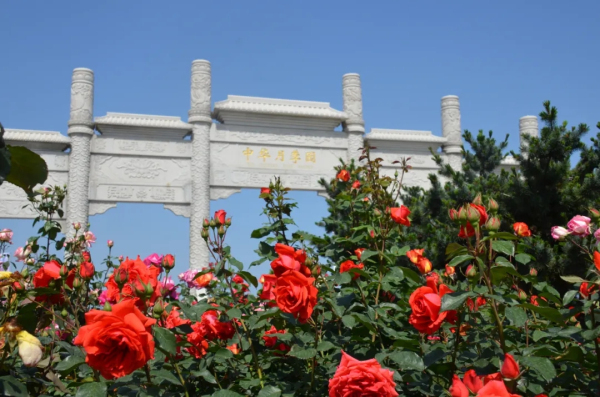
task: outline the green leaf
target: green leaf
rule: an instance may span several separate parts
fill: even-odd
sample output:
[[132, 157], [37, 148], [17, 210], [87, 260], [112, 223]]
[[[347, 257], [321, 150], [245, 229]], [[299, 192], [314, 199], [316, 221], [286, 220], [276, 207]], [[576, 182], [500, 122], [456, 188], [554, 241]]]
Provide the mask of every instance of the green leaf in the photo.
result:
[[373, 256], [374, 256], [378, 255], [378, 251], [366, 250], [362, 252], [361, 257], [361, 262], [363, 262], [364, 264], [365, 261]]
[[258, 397], [277, 397], [281, 396], [282, 390], [274, 386], [268, 385], [267, 385], [258, 393]]
[[566, 306], [572, 301], [575, 296], [579, 291], [577, 290], [568, 290], [563, 297], [563, 305]]
[[9, 375], [0, 377], [0, 391], [2, 396], [21, 397], [25, 397], [29, 396], [25, 385], [15, 378]]
[[490, 237], [499, 239], [508, 240], [516, 240], [519, 238], [518, 237], [511, 233], [507, 232], [490, 232]]
[[466, 261], [474, 259], [473, 258], [473, 256], [469, 255], [461, 255], [454, 257], [448, 264], [448, 266], [453, 267], [454, 267]]
[[213, 375], [207, 370], [206, 369], [193, 374], [201, 377], [208, 382], [213, 384], [217, 384], [217, 382]]
[[525, 303], [517, 306], [526, 308], [535, 312], [539, 314], [545, 318], [551, 321], [559, 324], [563, 324], [564, 320], [562, 314], [557, 310], [553, 308], [536, 306], [529, 303]]
[[389, 357], [391, 359], [398, 364], [400, 370], [410, 370], [423, 371], [425, 367], [424, 363], [421, 357], [413, 352], [407, 351], [393, 352]]
[[233, 391], [224, 389], [225, 390], [220, 390], [213, 393], [211, 397], [243, 397], [241, 394], [234, 392]]
[[524, 265], [525, 265], [531, 261], [531, 256], [528, 254], [524, 253], [520, 253], [515, 256], [515, 260], [520, 263]]
[[263, 228], [256, 229], [251, 232], [251, 238], [256, 238], [256, 239], [265, 237], [266, 236], [269, 234], [270, 234], [270, 229], [265, 227], [261, 227]]
[[27, 148], [18, 146], [7, 146], [10, 155], [11, 166], [10, 171], [6, 177], [6, 181], [20, 187], [28, 193], [32, 192], [33, 187], [39, 184], [43, 184], [46, 180], [48, 176], [48, 171], [47, 164], [41, 156]]
[[527, 319], [527, 315], [525, 311], [521, 308], [517, 307], [509, 307], [505, 309], [505, 314], [509, 321], [516, 327], [523, 327]]
[[442, 300], [440, 312], [443, 312], [451, 310], [455, 310], [461, 306], [462, 306], [466, 299], [470, 297], [475, 297], [478, 295], [473, 292], [467, 292], [460, 291], [448, 294], [447, 294], [442, 297]]
[[497, 252], [504, 254], [508, 256], [514, 256], [514, 247], [513, 243], [506, 241], [493, 241], [492, 244], [492, 249]]
[[72, 355], [67, 357], [56, 365], [55, 370], [64, 373], [70, 372], [85, 362], [85, 358], [82, 353], [82, 355]]
[[238, 319], [242, 317], [241, 309], [233, 308], [226, 312], [228, 317], [231, 319], [238, 318]]
[[243, 266], [242, 262], [241, 262], [236, 259], [232, 257], [231, 257], [227, 260], [229, 260], [229, 263], [237, 268], [238, 268], [239, 271], [241, 271], [243, 270]]
[[258, 282], [257, 278], [250, 273], [246, 271], [239, 271], [237, 274], [241, 276], [245, 281], [252, 285], [256, 288], [258, 286]]
[[215, 354], [216, 357], [225, 358], [223, 359], [228, 359], [233, 357], [233, 353], [229, 350], [225, 348], [220, 348]]
[[160, 369], [162, 370], [154, 370], [150, 372], [151, 376], [160, 380], [165, 380], [173, 384], [177, 385], [182, 386], [182, 385], [179, 379], [172, 373], [164, 369]]
[[328, 341], [323, 341], [321, 342], [320, 342], [317, 348], [318, 351], [324, 351], [332, 349], [336, 347], [334, 344]]
[[455, 242], [448, 244], [448, 246], [446, 248], [445, 253], [446, 257], [448, 257], [452, 255], [457, 253], [459, 251], [465, 250], [465, 247], [457, 243], [453, 243]]
[[577, 276], [560, 276], [562, 277], [560, 278], [569, 283], [576, 283], [589, 282]]
[[173, 354], [173, 355], [177, 353], [176, 346], [176, 338], [174, 334], [169, 330], [162, 327], [154, 326], [154, 337], [156, 341], [158, 348], [164, 351], [169, 354]]
[[78, 387], [76, 397], [103, 397], [107, 396], [107, 384], [99, 382], [95, 382], [91, 383], [85, 383]]
[[401, 248], [397, 248], [399, 247], [394, 245], [390, 250], [390, 253], [393, 255], [398, 257], [406, 255], [406, 253], [410, 250], [410, 246], [405, 246]]
[[599, 335], [600, 337], [600, 326], [594, 329], [588, 330], [583, 331], [581, 334], [585, 340], [594, 340], [598, 338]]
[[312, 358], [316, 356], [317, 352], [317, 350], [313, 348], [309, 348], [305, 349], [301, 348], [297, 345], [294, 345], [294, 346], [287, 355], [289, 356], [296, 357], [300, 359], [307, 360]]
[[352, 329], [356, 323], [356, 322], [355, 318], [351, 315], [345, 315], [342, 317], [342, 321], [346, 327]]
[[547, 381], [550, 382], [557, 376], [556, 371], [552, 363], [549, 359], [544, 357], [539, 357], [530, 356], [526, 357], [523, 357], [519, 360], [520, 364], [527, 366], [535, 371]]
[[403, 273], [405, 277], [409, 279], [418, 284], [422, 284], [421, 276], [418, 273], [411, 269], [406, 267], [399, 267], [399, 268]]
[[36, 313], [37, 305], [36, 303], [30, 303], [19, 307], [17, 317], [17, 321], [19, 325], [31, 334], [35, 334], [35, 330], [37, 323], [39, 319]]

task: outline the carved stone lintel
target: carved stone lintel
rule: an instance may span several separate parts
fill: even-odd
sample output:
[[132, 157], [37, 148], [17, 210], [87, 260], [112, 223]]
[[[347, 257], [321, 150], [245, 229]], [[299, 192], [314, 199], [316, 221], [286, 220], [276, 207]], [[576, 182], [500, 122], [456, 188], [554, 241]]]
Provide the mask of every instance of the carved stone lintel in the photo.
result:
[[241, 191], [241, 189], [231, 188], [218, 187], [214, 188], [210, 188], [210, 199], [212, 200], [225, 199], [229, 197], [234, 194], [242, 192]]
[[169, 210], [174, 213], [174, 214], [179, 216], [183, 216], [187, 218], [190, 218], [191, 209], [189, 204], [165, 204], [164, 207], [165, 209]]
[[110, 209], [116, 207], [118, 203], [104, 202], [90, 202], [89, 205], [89, 214], [90, 216], [104, 213]]
[[525, 116], [520, 118], [519, 123], [520, 146], [522, 151], [526, 152], [528, 147], [528, 143], [524, 137], [525, 135], [532, 137], [538, 137], [539, 133], [538, 119], [537, 116]]
[[348, 117], [345, 123], [346, 130], [351, 131], [364, 132], [363, 108], [362, 101], [362, 93], [360, 77], [358, 74], [352, 73], [344, 75], [342, 83], [343, 87], [343, 101], [344, 111]]

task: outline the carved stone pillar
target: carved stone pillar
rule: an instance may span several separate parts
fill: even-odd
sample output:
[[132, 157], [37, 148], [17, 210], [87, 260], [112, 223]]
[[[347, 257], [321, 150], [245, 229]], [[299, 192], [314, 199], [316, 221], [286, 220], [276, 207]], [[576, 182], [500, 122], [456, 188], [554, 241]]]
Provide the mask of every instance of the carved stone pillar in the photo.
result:
[[349, 163], [353, 158], [357, 163], [361, 154], [360, 150], [364, 145], [363, 135], [365, 131], [363, 117], [362, 94], [360, 75], [353, 73], [343, 75], [343, 109], [348, 117], [344, 124], [344, 130], [348, 135], [348, 146], [347, 159]]
[[68, 124], [68, 134], [71, 139], [71, 150], [69, 156], [69, 172], [67, 190], [67, 235], [71, 236], [74, 234], [73, 223], [78, 222], [84, 226], [88, 224], [89, 194], [90, 157], [91, 140], [94, 134], [93, 110], [94, 88], [94, 75], [92, 70], [84, 68], [78, 68], [73, 71], [72, 77], [71, 94], [70, 117]]
[[531, 137], [538, 137], [539, 133], [538, 120], [537, 116], [525, 116], [520, 118], [519, 123], [520, 147], [522, 154], [526, 154], [528, 146], [528, 142], [524, 138], [525, 134]]
[[191, 174], [192, 178], [192, 190], [190, 220], [190, 268], [199, 269], [208, 266], [209, 254], [207, 246], [201, 235], [203, 220], [209, 217], [210, 209], [210, 130], [212, 122], [211, 111], [211, 67], [210, 62], [203, 60], [197, 60], [192, 63], [191, 90], [191, 107], [188, 121], [193, 125], [192, 142]]
[[460, 105], [458, 96], [451, 95], [442, 97], [441, 102], [442, 136], [447, 138], [447, 142], [443, 147], [443, 151], [446, 155], [447, 161], [454, 170], [460, 170], [462, 163], [462, 135], [461, 124]]

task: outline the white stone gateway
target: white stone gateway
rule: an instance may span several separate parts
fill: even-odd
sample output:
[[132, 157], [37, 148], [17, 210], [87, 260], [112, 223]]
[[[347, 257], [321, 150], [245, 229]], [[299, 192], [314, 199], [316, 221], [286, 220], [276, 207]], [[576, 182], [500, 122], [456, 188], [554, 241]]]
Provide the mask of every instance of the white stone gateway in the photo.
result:
[[[340, 159], [357, 161], [365, 141], [376, 148], [373, 155], [384, 159], [383, 172], [391, 175], [400, 167], [391, 162], [410, 155], [413, 168], [404, 178], [407, 186], [428, 186], [427, 176], [438, 168], [428, 151], [441, 149], [450, 166], [459, 167], [462, 160], [461, 116], [458, 96], [446, 96], [441, 99], [442, 137], [427, 131], [373, 129], [365, 135], [360, 77], [356, 74], [344, 75], [342, 81], [343, 111], [331, 108], [329, 103], [252, 97], [232, 96], [211, 106], [211, 67], [209, 61], [197, 60], [192, 63], [191, 80], [191, 106], [187, 124], [178, 117], [114, 113], [93, 118], [94, 73], [88, 69], [76, 68], [72, 74], [70, 119], [66, 136], [55, 132], [8, 129], [4, 137], [8, 144], [26, 146], [42, 155], [49, 167], [48, 185], [68, 185], [65, 222], [71, 233], [74, 221], [86, 224], [90, 215], [103, 213], [120, 202], [161, 203], [173, 213], [190, 218], [190, 268], [202, 268], [210, 261], [207, 248], [200, 235], [203, 219], [208, 218], [210, 200], [225, 198], [246, 188], [264, 188], [274, 176], [280, 176], [283, 183], [294, 189], [324, 193], [317, 180], [330, 177]], [[0, 186], [0, 218], [32, 218], [36, 216], [30, 208], [22, 208], [28, 203], [25, 194], [13, 185], [6, 183]], [[538, 135], [537, 116], [526, 116], [520, 119], [520, 135]], [[509, 158], [503, 162], [502, 168], [518, 167], [516, 160]], [[334, 131], [341, 123], [343, 131]]]

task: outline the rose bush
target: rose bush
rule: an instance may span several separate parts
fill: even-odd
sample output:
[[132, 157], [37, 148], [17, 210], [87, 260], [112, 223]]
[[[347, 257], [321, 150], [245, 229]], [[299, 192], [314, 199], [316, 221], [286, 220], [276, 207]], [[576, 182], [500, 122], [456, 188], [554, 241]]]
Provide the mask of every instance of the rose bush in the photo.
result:
[[[500, 231], [499, 203], [483, 194], [448, 211], [457, 242], [447, 245], [445, 270], [434, 270], [425, 250], [411, 236], [411, 210], [398, 202], [404, 174], [411, 171], [408, 160], [401, 160], [402, 172], [391, 177], [381, 174], [382, 159], [371, 159], [368, 147], [364, 149], [361, 163], [341, 164], [326, 184], [334, 193], [328, 200], [331, 213], [324, 221], [326, 230], [337, 231], [318, 236], [291, 229], [295, 205], [287, 196], [288, 190], [277, 178], [259, 193], [268, 222], [251, 234], [258, 242], [258, 260], [246, 267], [232, 256], [225, 240], [233, 222], [222, 209], [205, 221], [202, 233], [212, 258], [203, 269], [191, 269], [179, 275], [179, 285], [170, 273], [177, 259], [171, 255], [154, 254], [142, 260], [111, 256], [116, 243], [108, 241], [109, 256], [100, 264], [87, 251], [96, 238], [86, 225], [75, 225], [75, 235], [68, 239], [60, 238], [61, 204], [66, 194], [62, 188], [40, 190], [31, 201], [38, 214], [39, 233], [16, 250], [15, 257], [0, 273], [0, 387], [3, 395], [22, 396], [299, 396], [539, 396], [591, 396], [600, 393], [600, 335], [599, 316], [600, 253], [596, 237], [600, 212], [593, 210], [551, 230], [560, 244], [577, 245], [587, 259], [585, 277], [569, 276], [563, 278], [574, 287], [562, 295], [529, 266], [536, 233], [521, 221], [508, 226], [512, 232]], [[257, 278], [248, 270], [263, 262], [269, 263], [271, 271]], [[2, 229], [2, 250], [7, 249], [14, 235]]]

